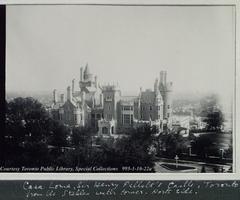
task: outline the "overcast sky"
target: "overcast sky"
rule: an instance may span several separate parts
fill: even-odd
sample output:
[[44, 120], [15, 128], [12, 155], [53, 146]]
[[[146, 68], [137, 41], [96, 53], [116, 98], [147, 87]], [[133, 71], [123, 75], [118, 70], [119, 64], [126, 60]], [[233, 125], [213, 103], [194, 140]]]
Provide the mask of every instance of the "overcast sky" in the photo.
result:
[[234, 68], [234, 9], [230, 6], [190, 6], [186, 7], [166, 6], [93, 6], [74, 5], [68, 6], [39, 5], [31, 6], [7, 6], [7, 63], [6, 67], [7, 75], [7, 91], [37, 91], [58, 89], [65, 90], [73, 78], [79, 81], [79, 68], [88, 62], [91, 72], [98, 75], [100, 82], [118, 82], [123, 92], [138, 92], [140, 85], [144, 88], [153, 88], [154, 80], [159, 74], [160, 70], [168, 70], [168, 80], [173, 81], [175, 92], [207, 92], [212, 91], [230, 97], [233, 86]]

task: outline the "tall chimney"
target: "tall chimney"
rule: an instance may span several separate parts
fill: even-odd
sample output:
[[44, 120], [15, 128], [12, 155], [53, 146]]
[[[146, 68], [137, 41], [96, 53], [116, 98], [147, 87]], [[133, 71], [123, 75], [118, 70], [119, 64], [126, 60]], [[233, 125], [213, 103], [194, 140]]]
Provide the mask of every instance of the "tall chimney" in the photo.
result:
[[100, 105], [102, 108], [103, 104], [103, 96], [104, 95], [100, 94]]
[[67, 100], [71, 101], [72, 99], [72, 94], [71, 87], [69, 85], [67, 88]]
[[167, 73], [168, 72], [164, 71], [164, 75], [163, 82], [166, 87], [167, 81]]
[[53, 103], [56, 104], [57, 102], [57, 90], [55, 88], [53, 91]]
[[61, 103], [64, 103], [64, 94], [61, 94], [60, 97]]
[[164, 71], [160, 71], [160, 84], [164, 84]]
[[83, 67], [81, 67], [80, 70], [80, 81], [83, 81]]
[[97, 76], [93, 77], [95, 78], [95, 85], [97, 89]]
[[72, 95], [74, 95], [74, 91], [75, 83], [75, 79], [73, 79], [72, 82]]

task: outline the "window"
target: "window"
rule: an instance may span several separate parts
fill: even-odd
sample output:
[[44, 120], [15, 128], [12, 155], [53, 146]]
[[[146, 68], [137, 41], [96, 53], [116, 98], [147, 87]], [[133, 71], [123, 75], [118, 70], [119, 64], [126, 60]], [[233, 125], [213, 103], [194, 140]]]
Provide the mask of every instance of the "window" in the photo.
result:
[[93, 114], [90, 116], [94, 119], [95, 118], [95, 114]]
[[108, 120], [111, 120], [112, 119], [112, 115], [110, 114], [107, 115]]
[[160, 110], [160, 106], [157, 106], [157, 109]]
[[158, 119], [160, 119], [160, 115], [158, 115]]
[[111, 96], [107, 96], [106, 99], [106, 101], [112, 101], [112, 97]]
[[149, 109], [152, 110], [152, 106], [150, 106]]
[[80, 117], [82, 121], [82, 113], [80, 116]]
[[108, 134], [108, 128], [107, 127], [103, 127], [102, 130], [103, 135], [104, 134]]
[[111, 108], [109, 104], [108, 109], [109, 111]]
[[101, 118], [101, 114], [97, 114], [96, 118], [97, 116], [97, 119], [100, 119]]
[[167, 113], [167, 117], [169, 118], [170, 117], [170, 113]]
[[130, 124], [130, 115], [125, 114], [124, 116], [123, 114], [123, 124]]
[[133, 107], [131, 106], [123, 106], [123, 108], [122, 109], [126, 111], [133, 110]]
[[130, 121], [131, 119], [130, 123], [133, 124], [133, 115], [130, 115]]
[[168, 105], [168, 109], [170, 109], [170, 105]]

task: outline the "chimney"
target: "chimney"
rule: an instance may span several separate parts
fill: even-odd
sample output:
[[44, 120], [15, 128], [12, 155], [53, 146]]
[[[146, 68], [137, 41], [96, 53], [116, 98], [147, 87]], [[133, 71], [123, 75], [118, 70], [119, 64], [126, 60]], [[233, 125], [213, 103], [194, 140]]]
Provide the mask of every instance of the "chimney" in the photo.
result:
[[164, 71], [164, 75], [163, 82], [166, 87], [167, 81], [167, 73], [168, 72]]
[[95, 76], [95, 85], [97, 89], [97, 76]]
[[103, 105], [103, 96], [104, 95], [100, 94], [100, 102], [101, 108]]
[[154, 85], [154, 91], [156, 92], [158, 89], [158, 79], [156, 79]]
[[163, 84], [164, 80], [164, 71], [160, 71], [160, 84]]
[[61, 94], [60, 97], [61, 103], [64, 103], [64, 94]]
[[83, 67], [81, 67], [80, 70], [80, 82], [83, 81]]
[[56, 104], [57, 102], [57, 90], [55, 88], [53, 91], [53, 103]]
[[74, 95], [74, 89], [75, 83], [75, 79], [73, 79], [72, 82], [72, 95]]
[[72, 96], [71, 87], [69, 85], [67, 88], [67, 100], [71, 101], [72, 100]]

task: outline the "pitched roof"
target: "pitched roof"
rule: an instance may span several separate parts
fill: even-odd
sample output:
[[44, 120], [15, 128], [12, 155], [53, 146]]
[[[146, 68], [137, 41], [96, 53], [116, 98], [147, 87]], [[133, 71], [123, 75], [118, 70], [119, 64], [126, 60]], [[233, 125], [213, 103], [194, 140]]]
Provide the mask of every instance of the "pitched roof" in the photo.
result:
[[147, 103], [151, 103], [155, 102], [155, 92], [151, 91], [145, 91], [141, 93], [141, 101]]

